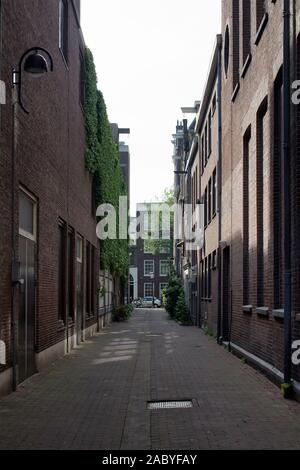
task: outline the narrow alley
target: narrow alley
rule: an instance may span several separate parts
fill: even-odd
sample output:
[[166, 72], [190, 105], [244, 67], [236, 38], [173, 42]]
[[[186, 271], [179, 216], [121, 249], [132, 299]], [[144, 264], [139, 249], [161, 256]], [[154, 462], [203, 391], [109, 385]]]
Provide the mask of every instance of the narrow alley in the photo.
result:
[[[279, 389], [263, 376], [218, 345], [198, 329], [191, 327], [182, 327], [170, 320], [164, 310], [137, 309], [129, 323], [113, 324], [66, 357], [59, 361], [48, 370], [30, 378], [13, 394], [0, 400], [0, 449], [122, 449], [185, 450], [216, 449], [295, 449], [300, 447], [300, 407], [297, 402], [283, 400]], [[193, 408], [148, 410], [148, 402], [191, 399]]]

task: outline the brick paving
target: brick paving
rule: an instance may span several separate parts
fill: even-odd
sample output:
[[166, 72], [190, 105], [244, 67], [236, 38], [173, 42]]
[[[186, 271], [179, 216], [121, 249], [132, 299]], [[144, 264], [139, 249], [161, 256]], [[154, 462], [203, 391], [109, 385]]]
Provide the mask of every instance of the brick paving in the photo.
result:
[[[173, 450], [224, 449], [300, 449], [300, 404], [283, 400], [278, 388], [260, 374], [226, 351], [196, 328], [180, 326], [170, 320], [162, 310], [137, 310], [129, 324], [115, 324], [87, 342], [71, 354], [58, 362], [50, 369], [29, 379], [16, 393], [0, 400], [0, 449], [134, 449]], [[194, 399], [196, 405], [193, 409], [147, 411], [147, 400], [174, 400]]]

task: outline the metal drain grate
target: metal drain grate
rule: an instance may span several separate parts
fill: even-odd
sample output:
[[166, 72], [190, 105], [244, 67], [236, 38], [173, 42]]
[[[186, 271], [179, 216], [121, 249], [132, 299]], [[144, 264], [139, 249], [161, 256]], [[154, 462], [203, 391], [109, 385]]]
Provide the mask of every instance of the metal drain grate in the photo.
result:
[[180, 401], [166, 401], [148, 402], [148, 409], [151, 410], [172, 409], [184, 409], [193, 408], [193, 402], [190, 400], [184, 400]]

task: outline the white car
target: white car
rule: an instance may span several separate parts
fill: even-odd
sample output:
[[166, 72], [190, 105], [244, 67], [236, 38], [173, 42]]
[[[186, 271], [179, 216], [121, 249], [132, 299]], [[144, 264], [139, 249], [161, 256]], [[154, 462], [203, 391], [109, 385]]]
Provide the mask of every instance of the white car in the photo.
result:
[[142, 301], [142, 307], [145, 308], [160, 308], [161, 306], [161, 301], [158, 299], [154, 297], [148, 296], [149, 297], [145, 297]]

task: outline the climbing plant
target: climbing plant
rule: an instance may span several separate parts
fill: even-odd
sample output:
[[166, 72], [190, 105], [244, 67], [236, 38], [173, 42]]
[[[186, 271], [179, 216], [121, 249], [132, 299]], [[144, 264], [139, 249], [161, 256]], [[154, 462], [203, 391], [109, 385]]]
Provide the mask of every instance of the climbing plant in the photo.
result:
[[[104, 203], [113, 205], [117, 214], [117, 224], [119, 220], [119, 197], [127, 195], [127, 189], [122, 176], [118, 146], [113, 137], [111, 127], [108, 119], [106, 107], [103, 95], [97, 88], [97, 76], [92, 52], [87, 48], [85, 54], [85, 110], [86, 140], [87, 148], [85, 157], [86, 167], [93, 177], [95, 203], [96, 207]], [[109, 269], [112, 273], [125, 279], [128, 274], [128, 269], [129, 247], [128, 240], [118, 240], [107, 239], [100, 242], [101, 258], [101, 266], [105, 269]]]

